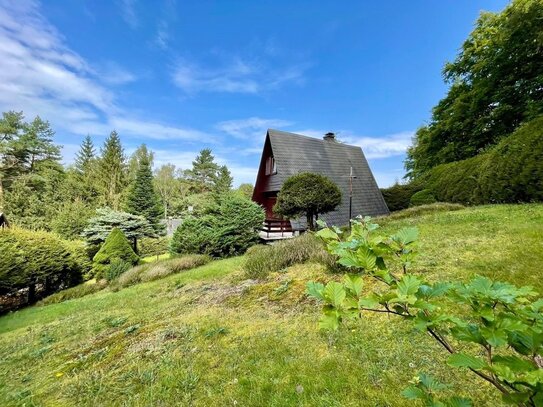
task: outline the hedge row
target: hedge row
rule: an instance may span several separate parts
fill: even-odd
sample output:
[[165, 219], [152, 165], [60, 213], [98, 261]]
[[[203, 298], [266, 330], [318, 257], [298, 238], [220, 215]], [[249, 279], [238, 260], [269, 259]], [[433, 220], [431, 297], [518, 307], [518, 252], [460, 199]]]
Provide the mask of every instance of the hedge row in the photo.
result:
[[528, 202], [533, 201], [543, 201], [543, 115], [522, 126], [511, 135], [503, 139], [497, 146], [486, 152], [472, 158], [438, 166], [431, 171], [425, 182], [425, 188], [429, 190], [438, 201], [471, 204]]
[[0, 311], [18, 307], [27, 303], [33, 303], [38, 299], [61, 289], [68, 288], [82, 281], [82, 273], [88, 265], [81, 261], [81, 247], [63, 241], [57, 235], [42, 231], [32, 231], [15, 228], [0, 231]]
[[401, 184], [397, 183], [390, 187], [385, 189], [381, 189], [382, 194], [385, 201], [388, 207], [391, 212], [397, 211], [405, 209], [409, 207], [412, 196], [423, 189], [422, 184], [416, 182], [412, 182], [408, 184]]

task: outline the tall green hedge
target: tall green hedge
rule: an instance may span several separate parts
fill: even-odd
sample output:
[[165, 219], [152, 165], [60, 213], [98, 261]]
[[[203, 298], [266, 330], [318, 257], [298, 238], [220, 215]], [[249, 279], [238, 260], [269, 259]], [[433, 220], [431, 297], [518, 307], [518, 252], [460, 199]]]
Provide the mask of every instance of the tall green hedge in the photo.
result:
[[205, 213], [197, 217], [187, 217], [174, 233], [170, 245], [170, 251], [175, 254], [206, 254], [215, 257], [225, 257], [245, 252], [249, 247], [258, 241], [258, 231], [261, 227], [264, 219], [263, 209], [250, 200], [238, 194], [230, 193], [217, 198], [216, 204], [209, 206]]
[[16, 228], [0, 230], [0, 296], [14, 298], [8, 303], [4, 300], [5, 308], [16, 307], [27, 303], [31, 303], [40, 298], [50, 294], [60, 289], [67, 288], [80, 282], [82, 278], [82, 266], [78, 261], [79, 254], [70, 252], [70, 247], [56, 235], [48, 232], [40, 231], [32, 231]]
[[490, 150], [472, 158], [435, 167], [425, 180], [425, 188], [431, 190], [436, 199], [443, 202], [455, 202], [469, 204], [498, 203], [508, 203], [538, 201], [543, 201], [543, 115], [523, 125], [511, 135], [505, 138], [496, 146]]
[[412, 182], [408, 184], [402, 184], [396, 183], [392, 186], [381, 190], [384, 199], [388, 207], [391, 212], [402, 210], [408, 208], [410, 205], [410, 201], [412, 196], [423, 189], [423, 186], [418, 182]]

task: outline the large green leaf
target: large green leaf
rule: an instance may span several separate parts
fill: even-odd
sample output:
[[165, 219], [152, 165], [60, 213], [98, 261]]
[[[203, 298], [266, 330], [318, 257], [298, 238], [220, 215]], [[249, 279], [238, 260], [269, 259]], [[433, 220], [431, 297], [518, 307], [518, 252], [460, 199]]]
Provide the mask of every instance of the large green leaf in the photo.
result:
[[508, 342], [507, 341], [507, 333], [505, 330], [494, 327], [485, 327], [480, 329], [481, 334], [486, 341], [493, 347], [499, 347], [506, 346]]
[[449, 356], [447, 363], [451, 366], [456, 367], [462, 367], [471, 368], [477, 370], [483, 369], [487, 364], [482, 360], [473, 356], [460, 353], [456, 353]]
[[344, 286], [337, 282], [333, 281], [328, 283], [323, 291], [323, 295], [326, 300], [330, 303], [336, 307], [340, 307], [345, 299], [346, 294]]
[[322, 283], [311, 281], [307, 283], [306, 288], [306, 293], [311, 296], [320, 300], [324, 300], [323, 294], [324, 286]]
[[319, 328], [323, 330], [337, 330], [339, 326], [339, 317], [338, 313], [334, 310], [327, 310], [326, 312], [325, 310], [319, 321]]
[[371, 250], [370, 248], [366, 247], [360, 247], [356, 252], [356, 257], [358, 261], [358, 266], [366, 270], [370, 270], [374, 269], [376, 265], [377, 257]]
[[357, 297], [361, 296], [363, 286], [363, 282], [362, 278], [358, 275], [345, 275], [344, 280], [345, 285], [347, 289], [348, 289]]
[[455, 396], [449, 399], [448, 399], [446, 403], [447, 407], [472, 407], [472, 401], [468, 399]]
[[406, 245], [415, 241], [418, 239], [418, 235], [419, 233], [417, 228], [415, 227], [411, 227], [407, 228], [403, 228], [397, 232], [397, 233], [392, 236], [392, 240], [402, 245]]
[[338, 240], [339, 238], [338, 234], [329, 228], [324, 228], [315, 233], [317, 234], [316, 235], [326, 241], [331, 240]]
[[420, 399], [424, 399], [426, 396], [425, 392], [421, 389], [415, 386], [411, 385], [404, 389], [401, 393], [405, 398], [412, 400]]
[[415, 294], [418, 290], [422, 282], [415, 276], [409, 274], [405, 274], [397, 284], [397, 290], [399, 294], [406, 297]]

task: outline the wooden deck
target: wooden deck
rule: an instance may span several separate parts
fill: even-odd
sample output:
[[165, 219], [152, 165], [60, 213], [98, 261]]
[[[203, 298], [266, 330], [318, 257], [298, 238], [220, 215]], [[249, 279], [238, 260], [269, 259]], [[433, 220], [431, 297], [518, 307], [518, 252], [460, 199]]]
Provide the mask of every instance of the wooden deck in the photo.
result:
[[275, 219], [266, 219], [263, 223], [261, 230], [259, 234], [261, 239], [268, 241], [278, 240], [291, 238], [297, 235], [297, 231], [293, 230], [293, 229], [289, 220]]

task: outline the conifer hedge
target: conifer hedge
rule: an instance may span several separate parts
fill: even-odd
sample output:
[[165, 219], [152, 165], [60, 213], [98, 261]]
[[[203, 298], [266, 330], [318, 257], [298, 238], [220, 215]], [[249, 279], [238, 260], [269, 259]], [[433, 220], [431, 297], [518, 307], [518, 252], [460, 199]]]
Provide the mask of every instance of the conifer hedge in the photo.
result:
[[34, 302], [38, 299], [61, 289], [67, 288], [82, 281], [82, 265], [78, 261], [79, 255], [71, 252], [69, 245], [54, 234], [42, 231], [32, 231], [16, 228], [0, 230], [0, 295], [1, 299], [0, 308], [6, 309]]
[[435, 167], [429, 174], [425, 182], [426, 188], [430, 190], [438, 201], [471, 204], [528, 202], [535, 201], [543, 201], [543, 115], [522, 126], [511, 135], [505, 138], [496, 146], [490, 150], [472, 158]]

